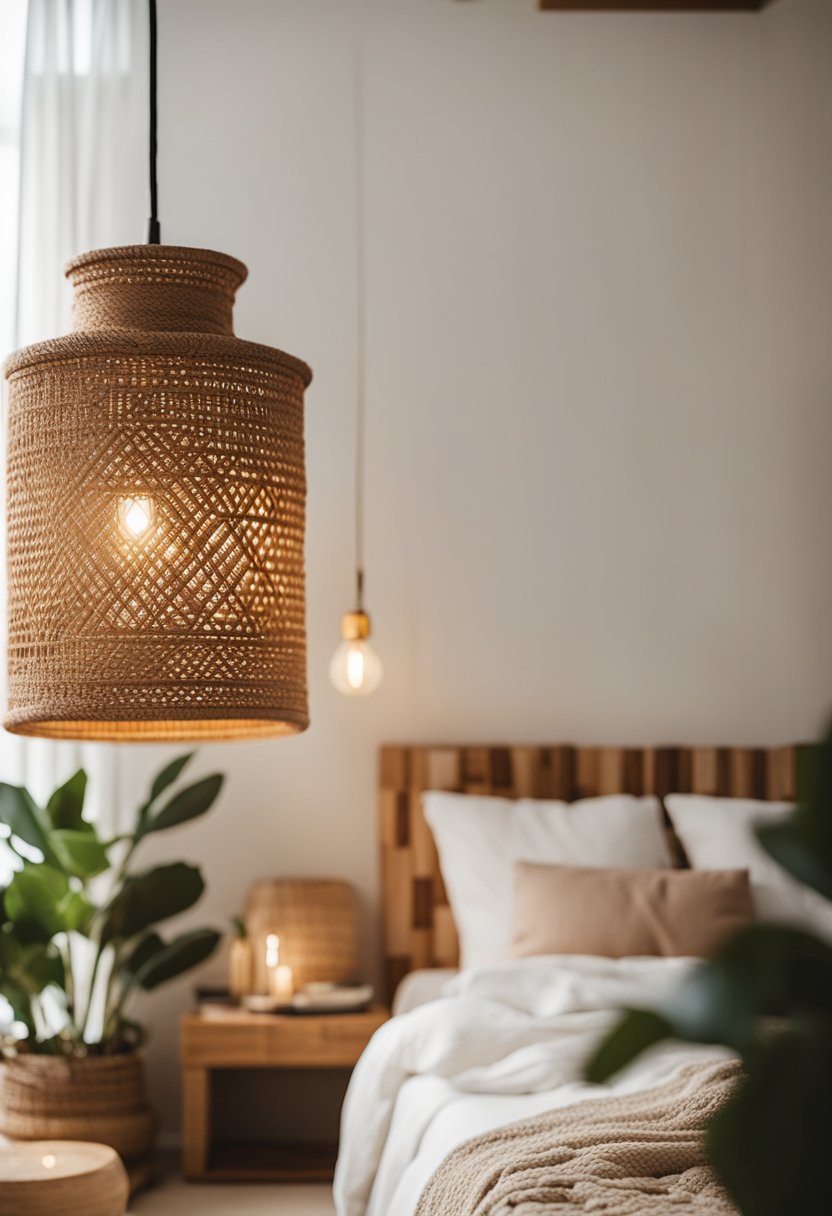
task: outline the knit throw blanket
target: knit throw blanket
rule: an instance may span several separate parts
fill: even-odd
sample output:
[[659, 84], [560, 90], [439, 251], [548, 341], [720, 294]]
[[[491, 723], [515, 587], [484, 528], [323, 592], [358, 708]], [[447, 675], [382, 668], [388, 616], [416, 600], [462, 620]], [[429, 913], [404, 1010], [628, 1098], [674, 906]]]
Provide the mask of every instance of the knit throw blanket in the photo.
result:
[[421, 1197], [415, 1216], [575, 1216], [576, 1211], [611, 1216], [683, 1216], [736, 1216], [734, 1208], [706, 1161], [704, 1132], [708, 1122], [730, 1095], [738, 1076], [736, 1063], [690, 1064], [661, 1088], [614, 1098], [589, 1100], [498, 1129], [465, 1143], [449, 1155], [430, 1180]]

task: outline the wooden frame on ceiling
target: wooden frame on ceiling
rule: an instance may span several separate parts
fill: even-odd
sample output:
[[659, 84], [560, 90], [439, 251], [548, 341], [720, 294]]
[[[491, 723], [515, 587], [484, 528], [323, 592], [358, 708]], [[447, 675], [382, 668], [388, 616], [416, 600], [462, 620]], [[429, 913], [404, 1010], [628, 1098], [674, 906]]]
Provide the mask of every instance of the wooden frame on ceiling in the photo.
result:
[[758, 11], [768, 6], [774, 0], [539, 0], [539, 8], [544, 11], [581, 12], [666, 12], [670, 11], [696, 13], [743, 11]]

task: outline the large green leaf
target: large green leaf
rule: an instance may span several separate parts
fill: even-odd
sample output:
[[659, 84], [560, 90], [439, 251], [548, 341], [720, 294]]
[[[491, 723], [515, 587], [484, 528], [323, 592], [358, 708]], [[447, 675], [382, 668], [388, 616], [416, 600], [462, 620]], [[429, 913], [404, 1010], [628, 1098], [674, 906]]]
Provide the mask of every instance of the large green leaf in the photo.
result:
[[157, 813], [140, 827], [140, 834], [143, 835], [172, 828], [206, 813], [217, 798], [224, 779], [222, 775], [214, 774], [180, 791]]
[[99, 840], [93, 826], [88, 824], [88, 830], [82, 831], [64, 829], [52, 831], [53, 846], [63, 868], [66, 872], [84, 880], [89, 879], [109, 869], [109, 861], [104, 846]]
[[4, 901], [7, 915], [12, 922], [33, 922], [51, 936], [63, 930], [63, 923], [59, 910], [61, 903], [69, 893], [69, 883], [64, 873], [45, 864], [35, 865], [26, 865], [14, 874], [5, 893]]
[[832, 1120], [832, 1025], [828, 1022], [797, 1023], [790, 1031], [767, 1036], [748, 1058], [746, 1075], [736, 1094], [711, 1123], [708, 1140], [710, 1158], [743, 1216], [781, 1216], [785, 1213], [812, 1216], [832, 1212], [832, 1176], [828, 1162]]
[[5, 932], [0, 935], [0, 973], [3, 979], [16, 986], [28, 995], [37, 995], [50, 984], [63, 988], [65, 984], [65, 974], [63, 961], [59, 951], [53, 946], [46, 944], [23, 944], [12, 934]]
[[142, 938], [121, 965], [125, 972], [134, 977], [151, 958], [166, 946], [163, 940], [156, 932], [149, 932]]
[[832, 721], [830, 721], [823, 739], [819, 743], [798, 749], [796, 764], [796, 776], [798, 800], [801, 806], [808, 807], [817, 812], [824, 822], [827, 842], [832, 838], [832, 823], [828, 817], [832, 808]]
[[14, 971], [25, 974], [33, 990], [38, 993], [50, 985], [54, 985], [63, 990], [65, 985], [65, 971], [62, 957], [56, 949], [38, 944], [21, 947], [20, 956]]
[[758, 826], [756, 833], [762, 846], [780, 865], [801, 882], [818, 891], [832, 901], [832, 724], [821, 744], [800, 749], [797, 758], [797, 780], [799, 807], [784, 823]]
[[832, 1020], [832, 946], [795, 927], [758, 924], [739, 932], [712, 962], [696, 967], [658, 1012], [629, 1010], [601, 1043], [586, 1069], [589, 1080], [604, 1080], [630, 1062], [653, 1043], [663, 1038], [727, 1045], [745, 1056], [757, 1049], [762, 1018], [824, 1016]]
[[175, 782], [195, 754], [191, 751], [175, 759], [159, 772], [153, 781], [150, 793], [149, 803], [154, 802], [161, 794], [166, 789]]
[[13, 1019], [24, 1024], [27, 1028], [29, 1035], [33, 1038], [35, 1034], [35, 1029], [30, 996], [17, 984], [6, 975], [0, 972], [0, 995], [6, 999], [11, 1007]]
[[89, 830], [91, 825], [87, 824], [82, 815], [87, 782], [85, 770], [78, 770], [66, 783], [55, 790], [47, 803], [46, 811], [49, 822], [53, 830], [66, 829], [78, 831]]
[[88, 937], [96, 909], [81, 891], [70, 891], [68, 895], [62, 900], [59, 909], [64, 931], [69, 932], [74, 931]]
[[679, 990], [662, 1008], [672, 1027], [673, 1037], [697, 1043], [714, 1043], [728, 1045], [741, 1052], [755, 1036], [757, 1029], [757, 1010], [754, 1002], [730, 970], [714, 962], [699, 967], [681, 984]]
[[58, 933], [76, 931], [87, 934], [94, 911], [93, 907], [81, 892], [71, 890], [65, 873], [43, 864], [26, 866], [14, 874], [5, 893], [4, 904], [7, 916], [14, 926], [15, 936], [23, 943], [34, 943], [47, 941]]
[[[828, 899], [832, 900], [832, 856], [827, 854], [823, 833], [819, 828], [815, 814], [802, 807], [783, 823], [760, 825], [755, 829], [757, 838], [764, 849], [778, 864], [800, 882], [814, 889]], [[832, 807], [827, 815], [832, 819]]]
[[115, 938], [126, 940], [143, 932], [153, 924], [187, 910], [198, 900], [205, 888], [199, 868], [180, 862], [163, 866], [129, 877], [110, 904], [102, 931], [102, 940], [106, 942]]
[[600, 1084], [622, 1069], [650, 1047], [663, 1040], [673, 1036], [673, 1027], [663, 1016], [648, 1010], [626, 1010], [622, 1018], [601, 1042], [585, 1070], [586, 1080]]
[[26, 844], [38, 849], [50, 864], [56, 864], [56, 859], [49, 843], [46, 828], [39, 809], [26, 789], [0, 782], [0, 821], [6, 824], [14, 835]]
[[169, 943], [162, 943], [161, 949], [156, 949], [136, 971], [136, 980], [144, 990], [151, 990], [202, 963], [208, 959], [216, 949], [221, 939], [221, 934], [215, 930], [203, 929], [183, 935]]
[[756, 924], [738, 933], [711, 963], [698, 971], [702, 985], [695, 1001], [685, 1001], [684, 989], [673, 1003], [671, 1019], [685, 1038], [699, 1033], [705, 1041], [718, 1041], [743, 1051], [755, 1034], [748, 1034], [748, 1027], [764, 1016], [798, 1016], [820, 1012], [832, 1017], [832, 946], [801, 929], [782, 925]]
[[31, 944], [36, 943], [47, 944], [51, 939], [52, 933], [37, 921], [27, 918], [23, 918], [14, 922], [14, 935], [22, 944]]

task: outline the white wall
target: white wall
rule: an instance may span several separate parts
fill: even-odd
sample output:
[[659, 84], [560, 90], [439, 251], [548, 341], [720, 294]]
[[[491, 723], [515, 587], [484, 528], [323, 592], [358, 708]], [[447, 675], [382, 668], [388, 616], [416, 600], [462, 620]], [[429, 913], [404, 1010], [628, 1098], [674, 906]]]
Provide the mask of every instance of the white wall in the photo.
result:
[[[387, 681], [368, 703], [346, 702], [329, 687], [325, 670], [351, 596], [354, 298], [350, 4], [340, 0], [161, 0], [161, 210], [166, 241], [216, 247], [245, 259], [251, 272], [237, 305], [237, 333], [305, 356], [316, 372], [308, 399], [310, 732], [296, 740], [205, 748], [198, 764], [228, 772], [227, 791], [212, 817], [158, 843], [160, 851], [202, 860], [210, 888], [198, 918], [222, 921], [241, 906], [249, 881], [266, 874], [341, 874], [356, 882], [366, 905], [366, 968], [375, 967], [375, 751], [381, 740], [775, 743], [813, 735], [832, 695], [832, 575], [829, 555], [832, 350], [832, 6], [825, 0], [782, 0], [762, 15], [540, 15], [531, 0], [376, 0], [362, 9], [367, 101], [369, 334], [368, 591]], [[154, 1000], [154, 1085], [169, 1128], [176, 1125], [176, 1015], [188, 1002], [191, 980]], [[125, 749], [125, 791], [134, 800], [158, 752]]]

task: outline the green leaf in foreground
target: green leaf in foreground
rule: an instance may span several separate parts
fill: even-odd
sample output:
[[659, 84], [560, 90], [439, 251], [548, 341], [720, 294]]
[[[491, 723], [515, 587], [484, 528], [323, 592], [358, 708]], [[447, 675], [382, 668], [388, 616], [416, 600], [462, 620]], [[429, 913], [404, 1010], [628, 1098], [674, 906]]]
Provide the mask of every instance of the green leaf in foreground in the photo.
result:
[[832, 1117], [832, 1026], [816, 1021], [765, 1038], [747, 1060], [747, 1071], [735, 1095], [710, 1124], [708, 1139], [709, 1157], [743, 1216], [781, 1216], [785, 1213], [818, 1214], [832, 1211], [832, 1183], [828, 1162]]
[[673, 1029], [670, 1023], [659, 1014], [646, 1010], [627, 1010], [617, 1024], [601, 1042], [585, 1071], [586, 1079], [594, 1083], [602, 1083], [625, 1067], [645, 1050], [663, 1040], [673, 1036]]
[[[782, 823], [761, 825], [756, 828], [756, 836], [764, 850], [784, 869], [800, 882], [810, 887], [832, 901], [832, 859], [825, 850], [809, 814], [801, 807], [791, 818]], [[832, 807], [828, 815], [832, 819]]]

